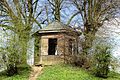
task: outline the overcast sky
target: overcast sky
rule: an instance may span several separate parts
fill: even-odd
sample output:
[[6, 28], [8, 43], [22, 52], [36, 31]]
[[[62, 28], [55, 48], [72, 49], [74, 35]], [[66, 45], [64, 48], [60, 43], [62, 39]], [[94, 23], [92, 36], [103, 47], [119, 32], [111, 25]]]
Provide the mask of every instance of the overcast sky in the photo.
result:
[[115, 19], [108, 21], [110, 22], [105, 22], [105, 24], [104, 24], [102, 29], [101, 27], [97, 33], [97, 37], [99, 34], [101, 37], [105, 37], [104, 40], [106, 38], [110, 43], [112, 46], [112, 54], [116, 57], [120, 59], [120, 17], [119, 19]]

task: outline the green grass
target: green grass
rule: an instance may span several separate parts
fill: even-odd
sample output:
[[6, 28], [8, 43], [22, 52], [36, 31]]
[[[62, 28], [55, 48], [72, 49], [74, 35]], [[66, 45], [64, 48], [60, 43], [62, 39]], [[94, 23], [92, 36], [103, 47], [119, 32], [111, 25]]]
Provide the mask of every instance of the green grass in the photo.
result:
[[40, 75], [39, 76], [37, 80], [120, 80], [120, 74], [115, 73], [111, 72], [109, 75], [109, 78], [105, 79], [96, 77], [92, 75], [88, 72], [80, 68], [74, 67], [67, 65], [55, 65], [51, 66], [48, 66], [43, 69], [43, 73]]
[[30, 73], [30, 68], [28, 66], [24, 65], [22, 66], [20, 66], [18, 70], [19, 70], [19, 73], [15, 75], [10, 77], [6, 76], [5, 72], [1, 72], [0, 75], [0, 80], [28, 80]]

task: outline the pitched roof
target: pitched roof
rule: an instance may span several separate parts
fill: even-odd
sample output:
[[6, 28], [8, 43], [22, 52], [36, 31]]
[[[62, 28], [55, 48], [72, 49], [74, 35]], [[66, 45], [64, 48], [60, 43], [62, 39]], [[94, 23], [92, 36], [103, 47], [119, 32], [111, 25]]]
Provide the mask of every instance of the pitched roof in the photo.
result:
[[56, 30], [61, 29], [71, 28], [69, 27], [68, 27], [60, 22], [59, 21], [55, 21], [49, 24], [49, 25], [42, 29], [43, 30], [55, 30], [58, 29]]
[[74, 29], [65, 25], [60, 22], [56, 21], [55, 21], [51, 23], [47, 26], [42, 29], [39, 30], [39, 33], [50, 32], [62, 32], [62, 30], [65, 30], [63, 31], [68, 30], [72, 31], [70, 30], [74, 31]]
[[60, 22], [56, 21], [55, 21], [51, 23], [47, 26], [41, 29], [34, 34], [35, 35], [47, 33], [57, 33], [55, 32], [59, 33], [57, 32], [61, 33], [62, 32], [69, 33], [73, 32], [71, 33], [79, 35], [82, 34], [71, 27], [69, 27], [65, 25]]

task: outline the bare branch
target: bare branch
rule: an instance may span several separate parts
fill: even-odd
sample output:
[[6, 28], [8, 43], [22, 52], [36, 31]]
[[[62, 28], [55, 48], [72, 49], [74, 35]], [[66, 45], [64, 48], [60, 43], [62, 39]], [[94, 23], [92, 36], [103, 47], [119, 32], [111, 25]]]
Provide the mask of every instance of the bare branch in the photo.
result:
[[54, 3], [53, 3], [49, 0], [48, 1], [51, 5], [55, 7]]
[[73, 18], [81, 12], [77, 12], [71, 16], [67, 23], [67, 25], [69, 25]]

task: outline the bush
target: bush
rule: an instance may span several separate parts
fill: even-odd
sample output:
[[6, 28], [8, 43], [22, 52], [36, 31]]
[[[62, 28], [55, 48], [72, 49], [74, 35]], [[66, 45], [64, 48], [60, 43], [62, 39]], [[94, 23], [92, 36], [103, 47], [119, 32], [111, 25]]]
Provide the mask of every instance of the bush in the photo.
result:
[[111, 59], [110, 48], [109, 46], [101, 44], [100, 44], [96, 46], [95, 51], [93, 58], [94, 62], [93, 69], [95, 75], [99, 77], [107, 78], [109, 71], [109, 67]]
[[7, 61], [6, 67], [8, 68], [6, 70], [7, 76], [13, 76], [13, 75], [18, 73], [17, 66], [19, 63], [19, 57], [17, 53], [17, 49], [11, 46], [7, 48], [7, 51], [10, 52], [6, 55], [8, 56]]
[[73, 59], [72, 63], [73, 62], [72, 64], [76, 66], [81, 67], [85, 69], [89, 69], [91, 65], [90, 56], [82, 54], [76, 54], [75, 56], [74, 54], [72, 61]]
[[13, 65], [15, 64], [9, 64], [7, 67], [7, 69], [5, 73], [8, 75], [6, 76], [12, 76], [20, 73], [25, 70], [26, 70], [30, 71], [31, 69], [31, 67], [29, 65], [25, 64]]
[[74, 58], [74, 62], [75, 66], [77, 66], [82, 67], [86, 61], [86, 57], [82, 54], [78, 54], [80, 55], [75, 55]]
[[18, 69], [16, 65], [12, 64], [9, 64], [7, 67], [6, 74], [7, 72], [7, 76], [13, 76], [13, 75], [18, 73]]

